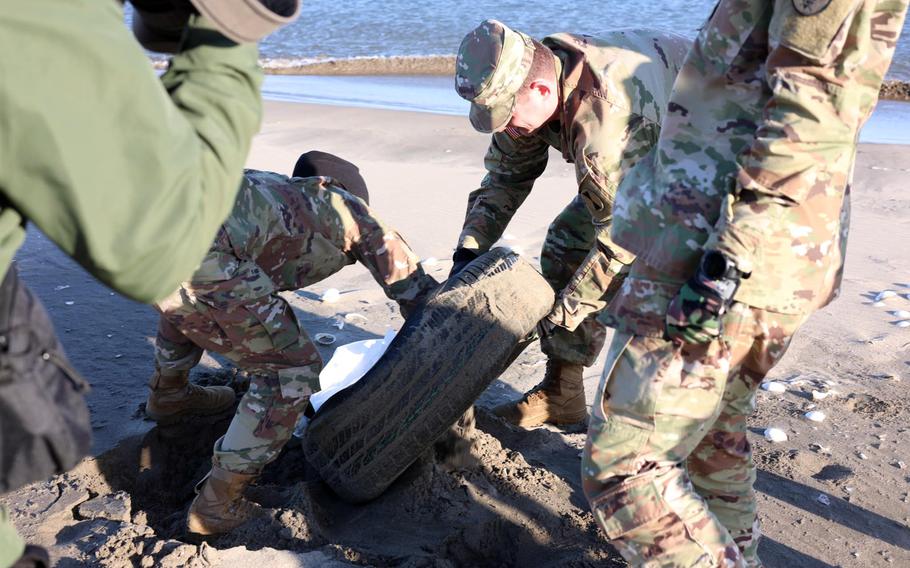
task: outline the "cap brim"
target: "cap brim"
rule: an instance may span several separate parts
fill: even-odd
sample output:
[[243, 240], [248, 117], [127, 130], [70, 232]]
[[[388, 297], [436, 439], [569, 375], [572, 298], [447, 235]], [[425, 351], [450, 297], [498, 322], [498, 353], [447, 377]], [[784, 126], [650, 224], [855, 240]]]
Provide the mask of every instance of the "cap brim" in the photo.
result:
[[470, 108], [469, 117], [471, 124], [477, 131], [485, 133], [492, 133], [504, 130], [511, 118], [514, 104], [514, 96], [510, 100], [505, 103], [490, 107], [472, 103]]

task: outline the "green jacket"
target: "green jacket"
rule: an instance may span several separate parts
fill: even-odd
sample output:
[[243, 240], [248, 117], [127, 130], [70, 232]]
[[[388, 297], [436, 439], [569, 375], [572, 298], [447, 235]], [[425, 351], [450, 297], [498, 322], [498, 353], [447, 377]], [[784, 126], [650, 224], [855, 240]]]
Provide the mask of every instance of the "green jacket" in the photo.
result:
[[148, 303], [165, 297], [192, 273], [210, 246], [216, 231], [231, 210], [253, 134], [257, 131], [261, 115], [260, 80], [256, 45], [235, 45], [211, 30], [200, 16], [192, 19], [184, 47], [160, 80], [123, 21], [122, 5], [112, 0], [0, 0], [0, 277], [25, 237], [25, 221], [30, 221], [104, 284], [133, 299]]

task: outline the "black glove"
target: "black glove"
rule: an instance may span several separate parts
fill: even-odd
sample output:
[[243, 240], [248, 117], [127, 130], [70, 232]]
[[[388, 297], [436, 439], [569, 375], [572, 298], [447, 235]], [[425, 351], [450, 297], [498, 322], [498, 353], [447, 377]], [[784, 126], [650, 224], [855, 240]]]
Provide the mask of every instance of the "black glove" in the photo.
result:
[[188, 0], [129, 0], [134, 8], [132, 23], [132, 30], [139, 43], [147, 50], [165, 53], [176, 53], [179, 48], [183, 34], [188, 22], [189, 18], [195, 11]]
[[734, 263], [716, 251], [708, 251], [703, 256], [696, 274], [686, 282], [675, 297], [670, 302], [666, 316], [666, 334], [669, 339], [685, 343], [701, 344], [710, 342], [722, 334], [723, 317], [732, 302], [741, 280], [749, 275], [743, 275], [736, 267]]
[[453, 262], [453, 266], [449, 274], [449, 278], [453, 277], [463, 270], [468, 264], [479, 256], [477, 251], [464, 248], [459, 248], [455, 250], [452, 258]]

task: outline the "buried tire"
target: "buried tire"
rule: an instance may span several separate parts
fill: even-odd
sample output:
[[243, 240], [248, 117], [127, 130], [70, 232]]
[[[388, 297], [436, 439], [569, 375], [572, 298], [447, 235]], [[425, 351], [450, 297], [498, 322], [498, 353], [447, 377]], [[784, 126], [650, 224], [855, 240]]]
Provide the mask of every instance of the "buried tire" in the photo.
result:
[[319, 472], [326, 483], [345, 501], [362, 502], [377, 497], [467, 410], [512, 359], [517, 345], [551, 309], [555, 294], [541, 275], [525, 261], [505, 249], [494, 249], [474, 261], [440, 288], [425, 305], [408, 319], [381, 359], [360, 381], [327, 400], [307, 427], [303, 448], [307, 459]]

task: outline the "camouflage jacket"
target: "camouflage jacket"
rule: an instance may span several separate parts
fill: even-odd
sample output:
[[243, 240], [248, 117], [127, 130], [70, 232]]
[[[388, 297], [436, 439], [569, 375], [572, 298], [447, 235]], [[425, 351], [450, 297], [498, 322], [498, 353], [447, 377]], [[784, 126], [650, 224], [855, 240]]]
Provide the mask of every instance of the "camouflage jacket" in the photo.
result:
[[567, 161], [575, 164], [578, 187], [598, 228], [598, 245], [578, 271], [571, 295], [586, 297], [562, 298], [574, 313], [574, 323], [580, 322], [585, 314], [602, 307], [603, 285], [608, 279], [596, 279], [597, 270], [591, 270], [593, 265], [628, 264], [634, 258], [610, 240], [608, 232], [615, 189], [625, 170], [645, 154], [657, 140], [660, 123], [673, 81], [689, 46], [689, 41], [674, 34], [644, 30], [609, 32], [600, 38], [562, 33], [546, 37], [542, 43], [550, 48], [558, 59], [561, 102], [558, 121], [553, 121], [531, 136], [521, 136], [507, 130], [493, 135], [485, 160], [487, 173], [479, 189], [471, 193], [459, 246], [484, 251], [497, 240], [546, 167], [550, 147], [559, 150]]
[[704, 250], [720, 250], [733, 259], [741, 270], [752, 273], [741, 285], [735, 299], [754, 307], [787, 314], [806, 314], [830, 302], [837, 295], [842, 273], [849, 214], [849, 190], [859, 130], [874, 108], [881, 82], [890, 63], [907, 7], [907, 0], [722, 0], [699, 34], [676, 81], [657, 147], [624, 178], [617, 193], [611, 237], [639, 257], [609, 311], [606, 323], [636, 333], [660, 334], [667, 303], [693, 272]]
[[[239, 298], [253, 299], [282, 290], [296, 290], [320, 281], [358, 260], [368, 269], [390, 298], [406, 304], [422, 296], [435, 282], [422, 271], [418, 258], [400, 235], [382, 222], [362, 200], [345, 191], [329, 177], [291, 178], [272, 172], [247, 170], [233, 208], [211, 250], [192, 278], [192, 288], [207, 289], [217, 286], [224, 291], [223, 303], [227, 305]], [[230, 279], [230, 286], [222, 285]]]

